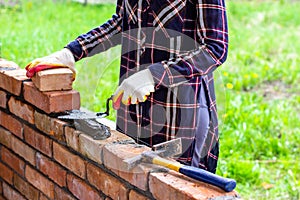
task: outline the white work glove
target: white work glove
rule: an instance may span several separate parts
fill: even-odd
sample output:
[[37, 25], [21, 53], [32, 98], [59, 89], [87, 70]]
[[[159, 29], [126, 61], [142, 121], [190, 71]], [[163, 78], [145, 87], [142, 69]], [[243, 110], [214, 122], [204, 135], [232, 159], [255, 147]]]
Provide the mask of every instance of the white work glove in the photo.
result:
[[144, 102], [147, 98], [148, 94], [149, 96], [151, 92], [154, 92], [154, 81], [151, 73], [149, 69], [145, 69], [138, 72], [125, 79], [117, 89], [114, 94], [113, 97], [113, 103], [117, 105], [120, 100], [122, 96], [122, 103], [126, 105], [132, 104], [136, 104], [140, 102]]
[[75, 69], [75, 60], [73, 55], [69, 49], [65, 48], [61, 50], [44, 57], [35, 59], [28, 64], [25, 69], [27, 70], [27, 74], [26, 74], [29, 78], [33, 77], [35, 73], [44, 70], [48, 69], [65, 67], [71, 69], [73, 72], [73, 78], [75, 79], [76, 72]]

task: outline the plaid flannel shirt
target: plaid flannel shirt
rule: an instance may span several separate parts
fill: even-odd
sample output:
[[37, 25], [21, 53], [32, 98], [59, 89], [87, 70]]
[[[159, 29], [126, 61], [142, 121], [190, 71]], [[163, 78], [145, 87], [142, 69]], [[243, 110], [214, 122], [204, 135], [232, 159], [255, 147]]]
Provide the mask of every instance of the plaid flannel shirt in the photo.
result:
[[200, 167], [215, 173], [219, 150], [218, 139], [219, 141], [217, 115], [213, 77], [213, 71], [225, 61], [227, 56], [228, 42], [226, 10], [224, 0], [118, 0], [116, 11], [112, 18], [102, 25], [80, 36], [66, 46], [72, 51], [76, 60], [102, 52], [115, 45], [122, 44], [122, 49], [120, 73], [120, 83], [132, 74], [146, 68], [150, 69], [155, 82], [155, 92], [151, 94], [145, 102], [135, 105], [126, 106], [122, 105], [117, 114], [117, 129], [122, 132], [149, 146], [181, 136], [183, 141], [184, 153], [176, 159], [183, 163], [190, 165], [194, 149], [195, 136], [199, 122], [199, 96], [200, 86], [205, 88], [209, 110], [210, 123], [209, 131], [201, 155]]

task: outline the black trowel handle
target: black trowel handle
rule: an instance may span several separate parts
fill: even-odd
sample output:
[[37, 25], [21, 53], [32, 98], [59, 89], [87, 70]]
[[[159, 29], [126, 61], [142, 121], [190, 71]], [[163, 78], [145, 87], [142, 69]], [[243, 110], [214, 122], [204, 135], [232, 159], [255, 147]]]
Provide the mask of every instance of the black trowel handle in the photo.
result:
[[102, 118], [109, 116], [109, 112], [110, 108], [109, 103], [112, 99], [113, 97], [112, 95], [111, 97], [107, 99], [106, 104], [106, 111], [104, 112], [100, 112], [96, 113], [96, 116]]

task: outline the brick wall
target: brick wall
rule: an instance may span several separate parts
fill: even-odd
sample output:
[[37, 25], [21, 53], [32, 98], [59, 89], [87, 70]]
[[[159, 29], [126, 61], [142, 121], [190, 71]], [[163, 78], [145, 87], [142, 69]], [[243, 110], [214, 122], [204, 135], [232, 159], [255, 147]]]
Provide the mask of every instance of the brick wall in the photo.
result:
[[105, 140], [94, 140], [90, 137], [70, 127], [64, 122], [57, 119], [55, 113], [67, 110], [80, 108], [80, 96], [78, 92], [73, 90], [68, 91], [40, 92], [25, 75], [25, 70], [21, 69], [9, 70], [0, 67], [0, 199], [16, 200], [21, 199], [39, 200], [48, 199], [72, 200], [77, 199], [83, 200], [114, 199], [135, 200], [158, 199], [164, 200], [169, 199], [213, 199], [221, 196], [236, 197], [236, 192], [227, 193], [215, 187], [185, 177], [175, 172], [160, 169], [150, 164], [141, 164], [130, 171], [123, 170], [121, 166], [124, 159], [135, 156], [149, 148], [135, 144], [132, 139], [112, 129], [112, 136]]

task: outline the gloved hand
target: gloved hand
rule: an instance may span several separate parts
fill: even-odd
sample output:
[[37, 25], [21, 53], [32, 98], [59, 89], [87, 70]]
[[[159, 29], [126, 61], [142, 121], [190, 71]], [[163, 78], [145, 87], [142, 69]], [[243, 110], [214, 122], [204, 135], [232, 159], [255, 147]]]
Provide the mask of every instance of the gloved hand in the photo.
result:
[[75, 67], [75, 60], [70, 50], [66, 48], [63, 49], [47, 56], [40, 58], [38, 58], [29, 63], [25, 68], [27, 71], [26, 75], [30, 78], [32, 78], [36, 72], [38, 72], [47, 69], [57, 68], [61, 68], [63, 67], [71, 69], [73, 72], [73, 78], [75, 79], [76, 74]]
[[150, 95], [150, 92], [154, 92], [154, 81], [151, 73], [149, 69], [145, 69], [138, 72], [125, 79], [117, 89], [114, 94], [113, 97], [113, 102], [116, 106], [120, 100], [121, 97], [122, 99], [122, 103], [126, 105], [132, 104], [136, 104], [140, 102], [144, 102], [147, 98], [148, 95]]

